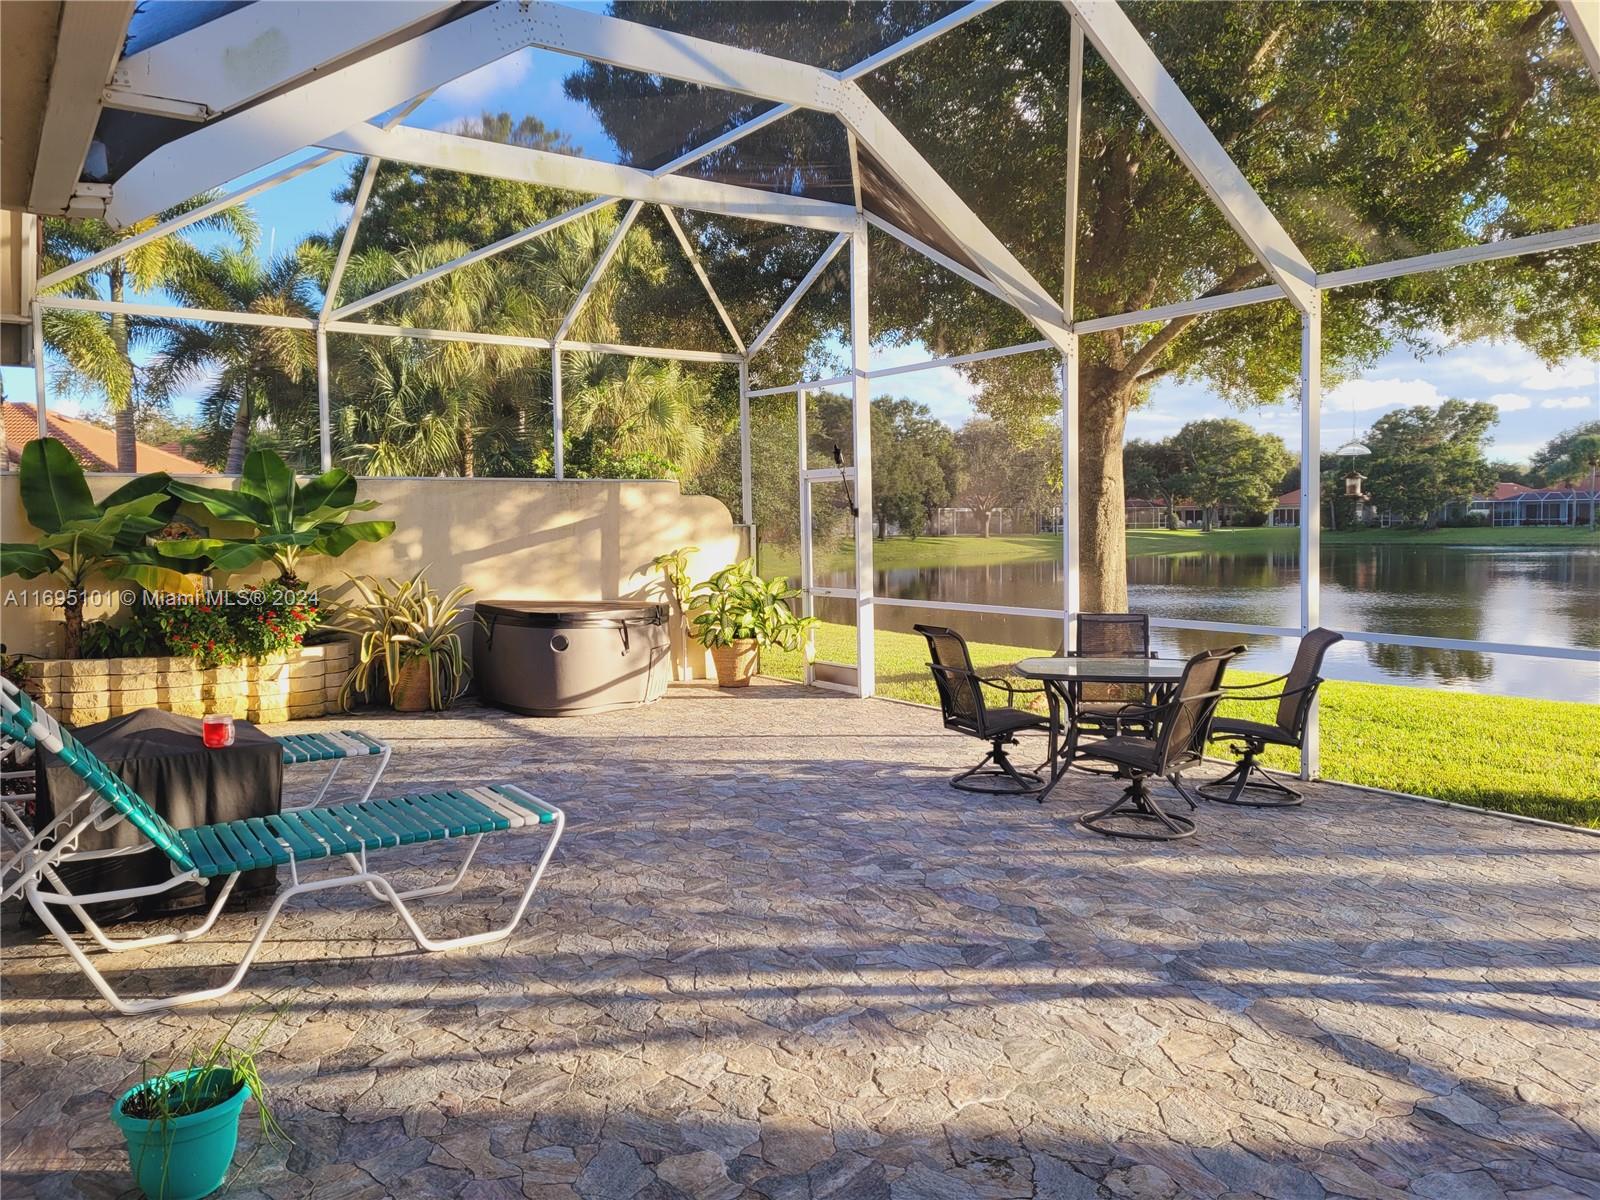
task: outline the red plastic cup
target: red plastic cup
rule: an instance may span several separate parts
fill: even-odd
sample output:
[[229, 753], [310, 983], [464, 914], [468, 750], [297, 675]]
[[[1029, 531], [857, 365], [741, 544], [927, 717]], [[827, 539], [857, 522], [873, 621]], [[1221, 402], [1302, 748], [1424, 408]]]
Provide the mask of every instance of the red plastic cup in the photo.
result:
[[232, 745], [235, 739], [234, 720], [231, 715], [205, 715], [202, 721], [202, 734], [204, 745], [212, 749], [222, 748]]

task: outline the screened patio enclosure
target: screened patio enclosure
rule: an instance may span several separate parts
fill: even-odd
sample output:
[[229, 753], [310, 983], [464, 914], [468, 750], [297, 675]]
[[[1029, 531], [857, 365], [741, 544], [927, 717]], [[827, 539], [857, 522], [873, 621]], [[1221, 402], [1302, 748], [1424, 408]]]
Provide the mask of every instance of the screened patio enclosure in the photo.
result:
[[[1323, 307], [1343, 289], [1600, 243], [1600, 223], [1550, 229], [1353, 266], [1318, 263], [1302, 246], [1303, 213], [1282, 221], [1181, 87], [1183, 63], [1166, 61], [1132, 5], [1084, 0], [1049, 6], [1064, 95], [1059, 224], [1023, 245], [997, 237], [990, 222], [1003, 197], [955, 187], [895, 119], [907, 101], [874, 81], [887, 70], [993, 16], [999, 3], [914, 6], [928, 20], [883, 44], [845, 24], [791, 48], [758, 27], [715, 41], [581, 7], [525, 0], [490, 3], [148, 3], [113, 5], [75, 31], [75, 62], [103, 63], [109, 83], [53, 81], [27, 208], [38, 214], [99, 217], [123, 229], [269, 167], [268, 173], [38, 279], [30, 302], [35, 363], [44, 363], [43, 312], [54, 309], [303, 330], [316, 339], [321, 463], [333, 464], [328, 338], [349, 335], [512, 346], [549, 356], [553, 475], [564, 479], [563, 358], [582, 352], [720, 365], [738, 371], [742, 522], [755, 525], [752, 402], [794, 404], [798, 431], [791, 483], [799, 499], [800, 574], [807, 607], [823, 598], [853, 605], [856, 662], [814, 666], [815, 678], [874, 694], [874, 611], [883, 606], [1003, 613], [1057, 622], [1068, 645], [1081, 603], [1081, 358], [1085, 338], [1262, 305], [1282, 305], [1299, 327], [1300, 489], [1321, 495]], [[871, 396], [876, 382], [906, 374], [1023, 357], [1048, 358], [1058, 387], [1064, 572], [1059, 608], [950, 604], [874, 595]], [[366, 161], [318, 313], [308, 318], [63, 294], [62, 287], [112, 259], [350, 155]], [[1214, 206], [1257, 266], [1245, 287], [1195, 266], [1184, 300], [1105, 313], [1079, 290], [1080, 244], [1094, 229], [1094, 211], [1079, 204], [1083, 146], [1097, 126], [1084, 81], [1104, 78], [1164, 140], [1199, 203]], [[723, 128], [687, 150], [672, 138], [615, 162], [419, 128], [406, 119], [436, 89], [530, 46], [613, 72], [685, 85]], [[574, 197], [567, 211], [366, 295], [348, 295], [343, 280], [380, 165], [384, 162], [560, 188]], [[555, 328], [513, 333], [393, 325], [380, 320], [386, 303], [613, 206], [622, 217]], [[875, 367], [869, 303], [869, 240], [883, 237], [1015, 313], [1031, 328], [1028, 340]], [[580, 319], [632, 226], [653, 211], [665, 222], [727, 339], [720, 350], [579, 339]], [[821, 250], [770, 314], [753, 324], [719, 293], [697, 219], [737, 228], [772, 227], [817, 240]], [[846, 308], [841, 370], [812, 377], [765, 379], [763, 357], [786, 322], [827, 278], [842, 288]], [[784, 121], [822, 122], [841, 136], [832, 160], [729, 171], [731, 147]], [[1320, 624], [1319, 505], [1306, 505], [1300, 525], [1299, 618], [1290, 627], [1155, 619], [1158, 626], [1293, 638]], [[1379, 630], [1344, 630], [1350, 640], [1600, 663], [1595, 649], [1420, 637]], [[849, 515], [854, 587], [819, 586], [813, 571], [817, 510]], [[813, 461], [806, 434], [808, 398], [833, 390], [847, 397], [851, 421], [838, 464]], [[1562, 0], [1563, 31], [1594, 87], [1600, 75], [1600, 15], [1582, 0]], [[1301, 770], [1318, 771], [1313, 719]], [[41, 433], [48, 400], [44, 370], [36, 371]]]

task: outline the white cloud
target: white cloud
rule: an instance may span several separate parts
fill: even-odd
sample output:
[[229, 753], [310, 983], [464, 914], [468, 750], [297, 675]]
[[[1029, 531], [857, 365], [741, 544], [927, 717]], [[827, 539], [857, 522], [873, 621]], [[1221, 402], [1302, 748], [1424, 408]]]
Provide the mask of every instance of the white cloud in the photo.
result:
[[1540, 441], [1507, 441], [1491, 440], [1488, 450], [1488, 456], [1493, 459], [1517, 463], [1527, 463], [1532, 455], [1547, 443]]
[[1503, 412], [1519, 411], [1529, 409], [1532, 405], [1532, 401], [1526, 396], [1516, 393], [1497, 393], [1486, 398], [1486, 402], [1493, 405]]
[[[974, 400], [981, 391], [977, 384], [954, 368], [939, 367], [873, 380], [874, 396], [901, 396], [927, 405], [936, 418], [953, 427], [958, 427], [975, 414]], [[920, 342], [909, 345], [873, 349], [873, 368], [880, 369], [927, 361], [931, 354]]]
[[1464, 382], [1474, 380], [1495, 384], [1515, 384], [1519, 389], [1542, 390], [1600, 386], [1600, 363], [1575, 357], [1553, 365], [1542, 362], [1535, 354], [1519, 344], [1479, 342], [1448, 351], [1436, 361], [1440, 369]]
[[1547, 409], [1570, 410], [1592, 409], [1600, 406], [1600, 401], [1593, 397], [1575, 395], [1564, 397], [1552, 397], [1544, 399], [1540, 404], [1540, 408]]
[[1372, 411], [1380, 408], [1424, 406], [1437, 407], [1449, 397], [1433, 383], [1425, 379], [1387, 380], [1353, 379], [1327, 392], [1324, 401], [1324, 412]]
[[444, 103], [457, 110], [471, 110], [501, 91], [521, 85], [531, 72], [533, 60], [527, 52], [518, 52], [506, 56], [445, 84], [435, 94], [433, 99]]

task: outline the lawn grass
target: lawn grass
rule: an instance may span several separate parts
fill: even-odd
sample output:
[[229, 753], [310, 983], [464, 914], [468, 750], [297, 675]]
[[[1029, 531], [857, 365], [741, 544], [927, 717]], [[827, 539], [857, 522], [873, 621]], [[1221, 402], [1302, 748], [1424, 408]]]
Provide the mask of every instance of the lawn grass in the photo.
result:
[[[1600, 828], [1600, 707], [1579, 703], [1485, 696], [1437, 689], [1332, 681], [1321, 692], [1322, 769], [1323, 777], [1592, 828]], [[879, 695], [930, 705], [937, 704], [924, 642], [918, 635], [879, 631], [875, 638]], [[822, 660], [855, 661], [854, 627], [829, 624], [817, 630], [817, 653]], [[981, 667], [1010, 663], [1043, 650], [972, 642], [973, 661]], [[770, 650], [763, 653], [762, 672], [784, 678], [801, 679], [801, 655]], [[1236, 704], [1237, 715], [1259, 720], [1263, 705]], [[1278, 750], [1267, 762], [1291, 770], [1298, 760]], [[1260, 673], [1236, 672], [1230, 682], [1264, 678]]]
[[[873, 541], [874, 566], [878, 570], [981, 566], [1061, 560], [1061, 536], [1054, 534], [1013, 534], [984, 538], [980, 536], [892, 537]], [[1600, 534], [1583, 527], [1496, 528], [1366, 529], [1322, 532], [1322, 542], [1328, 546], [1382, 545], [1446, 547], [1600, 546]], [[1298, 547], [1299, 531], [1294, 527], [1261, 527], [1210, 530], [1128, 530], [1126, 540], [1128, 557], [1228, 552], [1257, 553], [1292, 551]], [[763, 549], [761, 570], [767, 575], [798, 574], [797, 552], [770, 546]], [[847, 540], [828, 550], [817, 549], [819, 570], [851, 568], [854, 542]]]

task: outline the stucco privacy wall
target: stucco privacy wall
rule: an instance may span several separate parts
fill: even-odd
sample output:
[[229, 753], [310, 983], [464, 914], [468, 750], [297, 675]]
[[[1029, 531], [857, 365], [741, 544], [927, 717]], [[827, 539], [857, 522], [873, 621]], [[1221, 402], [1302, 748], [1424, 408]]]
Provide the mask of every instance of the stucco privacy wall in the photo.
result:
[[[740, 558], [745, 544], [744, 528], [735, 526], [726, 505], [711, 497], [683, 495], [674, 481], [564, 481], [509, 479], [361, 479], [360, 498], [380, 501], [368, 517], [394, 520], [397, 531], [383, 543], [359, 546], [337, 560], [307, 559], [302, 576], [336, 598], [347, 588], [345, 575], [406, 576], [427, 565], [429, 582], [442, 593], [463, 582], [474, 587], [473, 597], [581, 600], [664, 596], [664, 589], [649, 563], [658, 554], [689, 544], [700, 548], [690, 568], [697, 580]], [[0, 611], [0, 638], [9, 650], [51, 656], [56, 650], [58, 612], [28, 604], [12, 604]], [[5, 541], [30, 541], [35, 532], [22, 513], [16, 473], [0, 474], [0, 530]], [[90, 488], [98, 499], [127, 481], [128, 475], [90, 474]], [[19, 594], [48, 580], [21, 581], [13, 577], [0, 582], [4, 593]], [[242, 586], [262, 573], [219, 578], [218, 586]], [[227, 486], [229, 481], [215, 476], [183, 477], [203, 486]], [[704, 654], [692, 654], [695, 676], [705, 676]], [[198, 521], [204, 514], [186, 505], [185, 514]]]

